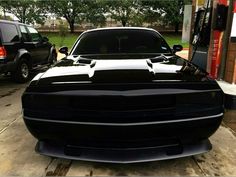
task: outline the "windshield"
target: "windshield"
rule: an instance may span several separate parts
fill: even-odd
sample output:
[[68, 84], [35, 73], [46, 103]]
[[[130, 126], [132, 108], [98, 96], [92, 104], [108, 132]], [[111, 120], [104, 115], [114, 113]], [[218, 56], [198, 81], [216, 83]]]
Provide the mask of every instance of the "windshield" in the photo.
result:
[[132, 29], [128, 29], [120, 30], [115, 29], [113, 30], [101, 30], [89, 32], [85, 33], [81, 36], [72, 52], [72, 55], [107, 55], [138, 54], [136, 55], [143, 54], [171, 54], [171, 49], [162, 37], [157, 33], [153, 31], [145, 30]]

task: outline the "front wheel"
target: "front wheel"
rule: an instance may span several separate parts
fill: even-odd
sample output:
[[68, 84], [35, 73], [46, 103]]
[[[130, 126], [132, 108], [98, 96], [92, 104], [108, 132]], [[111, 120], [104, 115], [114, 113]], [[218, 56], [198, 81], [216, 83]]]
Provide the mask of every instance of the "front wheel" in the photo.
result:
[[30, 68], [28, 62], [26, 60], [22, 59], [19, 63], [17, 67], [16, 72], [13, 73], [13, 76], [16, 82], [23, 83], [27, 82], [29, 79]]

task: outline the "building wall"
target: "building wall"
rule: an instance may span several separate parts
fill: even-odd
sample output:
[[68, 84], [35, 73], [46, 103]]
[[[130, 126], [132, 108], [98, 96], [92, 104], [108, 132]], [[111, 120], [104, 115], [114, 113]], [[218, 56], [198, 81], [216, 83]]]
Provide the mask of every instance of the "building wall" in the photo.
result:
[[232, 83], [236, 84], [236, 32], [235, 34], [236, 28], [236, 0], [234, 0], [231, 5], [233, 6], [229, 12], [229, 15], [231, 23], [230, 27], [231, 33], [229, 37], [228, 52], [227, 50], [226, 64], [225, 71], [224, 80], [230, 83]]
[[224, 77], [225, 81], [226, 81], [230, 83], [235, 83], [236, 85], [236, 43], [232, 43], [230, 42], [228, 47], [228, 51], [226, 63], [225, 78]]

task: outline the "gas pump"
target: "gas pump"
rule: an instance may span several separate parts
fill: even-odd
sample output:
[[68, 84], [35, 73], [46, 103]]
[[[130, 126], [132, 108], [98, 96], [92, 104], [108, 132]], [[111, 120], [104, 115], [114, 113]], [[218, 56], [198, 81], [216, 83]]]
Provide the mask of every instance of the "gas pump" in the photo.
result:
[[[227, 12], [228, 14], [227, 0], [219, 0], [215, 10], [212, 9], [212, 4], [209, 3], [211, 2], [215, 3], [212, 1], [208, 0], [207, 3], [206, 7], [201, 8], [197, 11], [195, 20], [195, 24], [194, 31], [192, 39], [193, 52], [192, 57], [190, 60], [195, 64], [204, 69], [207, 70], [207, 64], [210, 65], [210, 71], [209, 69], [210, 74], [213, 78], [217, 78], [221, 55], [221, 47], [223, 32], [225, 30], [226, 26]], [[212, 53], [211, 56], [208, 55], [209, 49], [209, 45], [212, 49]], [[212, 37], [213, 43], [211, 47], [210, 45], [211, 35]], [[208, 64], [208, 57], [210, 57], [210, 62]]]
[[192, 56], [190, 60], [191, 61], [195, 64], [202, 68], [206, 70], [207, 65], [207, 61], [208, 51], [210, 40], [211, 27], [212, 13], [212, 8], [209, 8], [210, 4], [210, 1], [208, 0], [207, 5], [206, 7], [200, 8], [199, 9], [196, 13], [195, 16], [195, 22], [193, 35], [192, 40], [193, 51]]

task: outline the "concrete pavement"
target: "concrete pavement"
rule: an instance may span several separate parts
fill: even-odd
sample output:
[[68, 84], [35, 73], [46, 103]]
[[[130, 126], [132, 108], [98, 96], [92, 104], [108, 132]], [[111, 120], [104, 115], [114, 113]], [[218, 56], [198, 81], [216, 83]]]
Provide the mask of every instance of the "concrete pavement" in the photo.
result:
[[163, 176], [181, 176], [185, 175], [190, 176], [236, 176], [236, 133], [223, 124], [218, 130], [210, 139], [213, 145], [213, 149], [209, 152], [204, 154], [191, 157], [146, 163], [125, 165], [75, 161], [48, 157], [39, 155], [33, 150], [37, 140], [30, 134], [26, 128], [22, 119], [21, 104], [20, 98], [27, 84], [16, 84], [8, 78], [2, 77], [0, 75], [0, 176], [43, 176], [54, 175], [59, 176], [63, 175], [70, 176], [105, 176], [109, 175], [120, 176], [128, 175]]
[[181, 51], [176, 53], [176, 55], [177, 55], [185, 59], [188, 59], [189, 49], [187, 48], [185, 48]]

